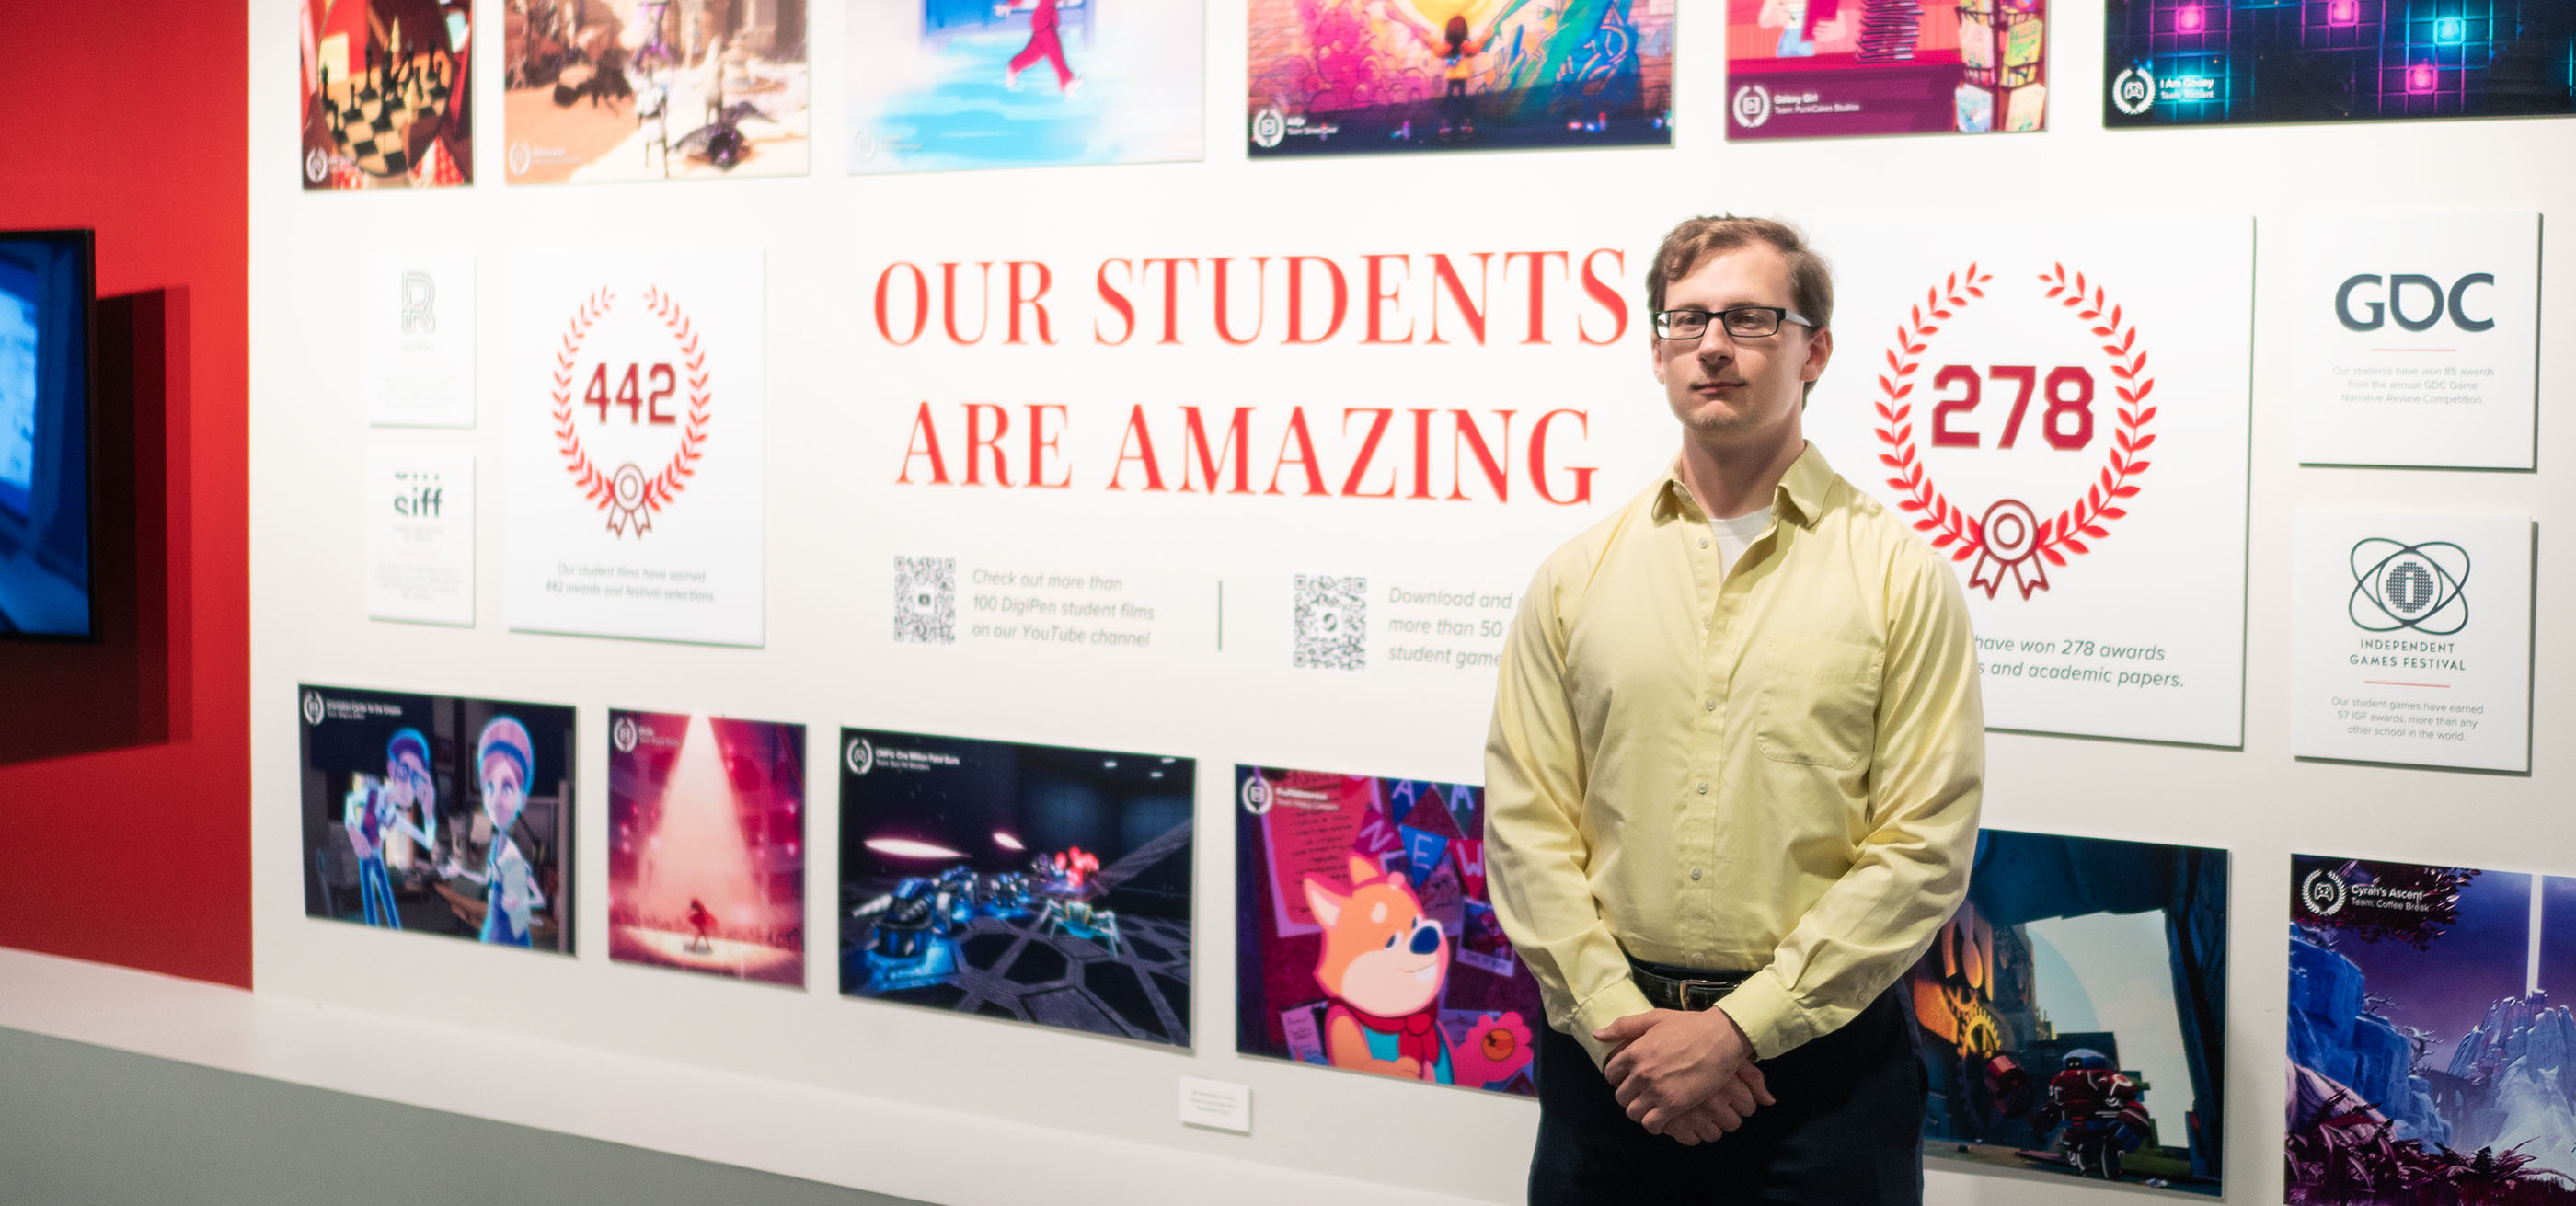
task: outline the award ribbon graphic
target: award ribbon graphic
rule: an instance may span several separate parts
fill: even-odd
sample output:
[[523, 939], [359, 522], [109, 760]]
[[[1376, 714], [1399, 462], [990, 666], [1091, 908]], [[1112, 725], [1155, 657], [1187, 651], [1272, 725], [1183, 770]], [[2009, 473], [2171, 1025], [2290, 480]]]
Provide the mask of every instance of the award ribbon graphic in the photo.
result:
[[685, 366], [690, 403], [679, 445], [659, 471], [650, 475], [631, 462], [603, 475], [586, 450], [574, 426], [573, 386], [579, 354], [594, 325], [611, 311], [617, 298], [604, 286], [585, 299], [563, 333], [553, 370], [552, 413], [560, 454], [581, 493], [607, 515], [607, 530], [621, 537], [631, 530], [639, 537], [652, 530], [651, 514], [671, 506], [697, 468], [705, 443], [712, 401], [706, 357], [690, 319], [660, 286], [647, 286], [643, 300], [677, 350]]
[[2086, 540], [2108, 538], [2107, 523], [2127, 516], [2120, 503], [2141, 491], [2132, 481], [2152, 465], [2140, 455], [2157, 439], [2146, 431], [2158, 409], [2144, 404], [2155, 386], [2137, 330], [2102, 287], [2058, 264], [2035, 278], [2047, 295], [2083, 322], [2109, 363], [2119, 404], [2109, 461], [2088, 491], [2052, 518], [2042, 521], [2033, 508], [2014, 498], [1993, 502], [1979, 519], [1952, 502], [1932, 481], [1917, 450], [1910, 402], [1920, 362], [1943, 325], [1985, 294], [1994, 278], [1972, 263], [1927, 292], [1925, 301], [1912, 307], [1886, 354], [1875, 432], [1885, 449], [1878, 459], [1896, 474], [1885, 482], [1900, 494], [1898, 508], [1921, 516], [1913, 525], [1956, 561], [1975, 559], [1968, 582], [1994, 598], [2008, 582], [2026, 599], [2048, 586], [2044, 565], [2067, 566], [2067, 555], [2091, 552]]

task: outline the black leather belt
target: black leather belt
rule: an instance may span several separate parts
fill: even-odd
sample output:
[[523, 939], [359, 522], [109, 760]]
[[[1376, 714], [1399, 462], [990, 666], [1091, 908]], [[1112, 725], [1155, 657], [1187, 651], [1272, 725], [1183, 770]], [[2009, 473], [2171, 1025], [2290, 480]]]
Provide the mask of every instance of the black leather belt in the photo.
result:
[[1742, 985], [1750, 973], [1725, 973], [1686, 968], [1638, 960], [1631, 957], [1632, 979], [1654, 1007], [1686, 1011], [1703, 1011], [1716, 1005], [1719, 1000]]

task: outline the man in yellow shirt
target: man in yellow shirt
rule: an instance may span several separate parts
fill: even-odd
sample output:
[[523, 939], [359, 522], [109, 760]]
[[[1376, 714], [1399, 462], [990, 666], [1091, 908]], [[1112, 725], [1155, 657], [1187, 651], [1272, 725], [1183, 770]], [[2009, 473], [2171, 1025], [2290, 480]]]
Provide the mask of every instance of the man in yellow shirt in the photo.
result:
[[1687, 220], [1667, 236], [1648, 272], [1655, 374], [1684, 430], [1673, 469], [1617, 513], [1553, 553], [1538, 573], [1508, 638], [1487, 754], [1489, 876], [1499, 918], [1542, 987], [1551, 1024], [1537, 1050], [1542, 1117], [1530, 1183], [1533, 1204], [1764, 1201], [1856, 1206], [1921, 1201], [1921, 1071], [1898, 981], [1962, 900], [1976, 837], [1983, 768], [1983, 730], [1973, 638], [1955, 575], [1905, 522], [1837, 476], [1801, 434], [1803, 399], [1832, 356], [1830, 275], [1792, 227], [1730, 216]]

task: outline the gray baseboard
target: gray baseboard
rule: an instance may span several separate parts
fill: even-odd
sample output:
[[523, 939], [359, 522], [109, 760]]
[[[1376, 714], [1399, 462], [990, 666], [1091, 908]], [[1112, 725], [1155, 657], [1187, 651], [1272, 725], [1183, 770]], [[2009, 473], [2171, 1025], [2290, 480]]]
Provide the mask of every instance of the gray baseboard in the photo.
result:
[[646, 1150], [281, 1082], [0, 1028], [0, 1201], [19, 1206], [440, 1206], [469, 1201], [511, 1201], [566, 1206], [648, 1206], [718, 1202], [730, 1206], [922, 1206], [915, 1202]]

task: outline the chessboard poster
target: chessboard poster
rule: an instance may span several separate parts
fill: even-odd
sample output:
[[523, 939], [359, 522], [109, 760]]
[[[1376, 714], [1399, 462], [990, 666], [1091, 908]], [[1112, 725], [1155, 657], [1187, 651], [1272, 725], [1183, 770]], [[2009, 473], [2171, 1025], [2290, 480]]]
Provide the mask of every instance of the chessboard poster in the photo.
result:
[[844, 728], [841, 739], [840, 991], [850, 995], [1181, 1047], [1191, 1044], [1192, 885], [1194, 761], [1187, 758]]
[[2540, 213], [2451, 212], [2304, 215], [2296, 227], [2295, 340], [2289, 360], [2298, 379], [2297, 449], [2301, 463], [2530, 470], [2535, 463], [2542, 223]]
[[622, 253], [532, 253], [513, 259], [506, 297], [504, 357], [508, 499], [505, 613], [514, 630], [750, 646], [764, 642], [764, 400], [762, 260], [758, 251], [637, 251]]
[[806, 175], [810, 167], [811, 99], [806, 0], [528, 0], [505, 13], [504, 97], [505, 177], [510, 184], [618, 182]]
[[612, 710], [609, 715], [609, 947], [611, 960], [798, 987], [804, 984], [805, 733], [803, 726], [683, 714]]
[[2027, 132], [2045, 129], [2048, 92], [2046, 0], [1725, 0], [1729, 65], [1727, 138], [1737, 140], [1943, 132]]
[[1877, 498], [1951, 562], [1965, 591], [1979, 645], [1985, 718], [1991, 728], [2233, 746], [2242, 738], [2253, 225], [2248, 218], [2158, 215], [2153, 241], [2119, 221], [2024, 218], [2008, 224], [1820, 222], [1809, 230], [1823, 254], [1842, 269], [1832, 327], [1840, 339], [1804, 415], [1805, 431], [1843, 477]]
[[1198, 161], [1205, 153], [1204, 5], [1197, 0], [860, 0], [848, 8], [850, 172], [862, 174], [1006, 167]]
[[2398, 764], [2520, 772], [2531, 768], [2532, 619], [2534, 525], [2530, 516], [2301, 509], [2293, 533], [2292, 751], [2299, 756]]
[[464, 185], [473, 180], [470, 0], [299, 0], [301, 133], [300, 174], [305, 190], [326, 190]]
[[1249, 55], [1246, 117], [1250, 157], [1671, 145], [1675, 0], [1592, 0], [1546, 5], [1517, 0], [1247, 0]]
[[2246, 123], [2285, 123], [2559, 115], [2576, 114], [2576, 80], [2568, 69], [2576, 48], [2576, 7], [2563, 0], [2480, 0], [2469, 4], [2401, 0], [2106, 0], [2105, 125], [2113, 128]]
[[2229, 854], [2218, 849], [1989, 829], [1981, 831], [1967, 898], [1905, 978], [1929, 1084], [1922, 1127], [1926, 1161], [1958, 1171], [2018, 1170], [2212, 1198], [2222, 1196], [2227, 1003]]
[[2576, 984], [2576, 877], [2294, 854], [2291, 863], [2286, 1179], [2291, 1206], [2414, 1206], [2422, 1202], [2569, 1204], [2576, 1198], [2576, 1014], [2562, 1001]]
[[1547, 1024], [1536, 980], [1504, 934], [1489, 893], [1484, 859], [1483, 790], [1473, 785], [1241, 766], [1234, 772], [1237, 810], [1238, 1051], [1426, 1083], [1533, 1096], [1535, 1029]]
[[308, 917], [572, 954], [574, 715], [573, 707], [306, 685], [299, 689], [304, 908]]

